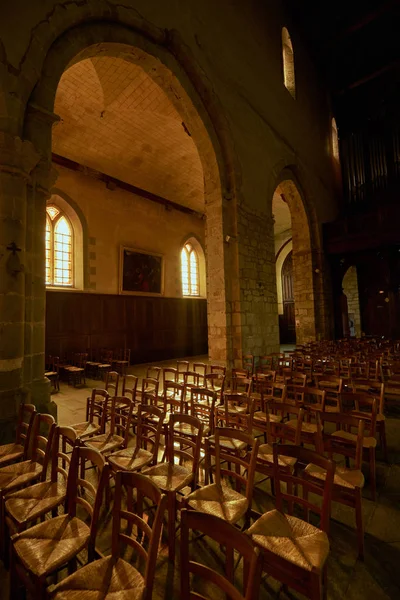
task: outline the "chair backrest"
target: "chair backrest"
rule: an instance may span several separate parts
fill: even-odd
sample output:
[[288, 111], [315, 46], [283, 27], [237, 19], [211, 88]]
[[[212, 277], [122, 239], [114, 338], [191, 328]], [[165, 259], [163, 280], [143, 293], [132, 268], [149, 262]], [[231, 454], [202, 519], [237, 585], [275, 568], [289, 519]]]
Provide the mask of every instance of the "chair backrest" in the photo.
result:
[[[233, 427], [243, 431], [250, 432], [249, 414], [251, 401], [249, 396], [234, 392], [224, 392], [223, 396], [224, 404], [224, 415], [223, 419], [226, 427]], [[236, 409], [242, 409], [239, 411]]]
[[[193, 490], [197, 481], [201, 446], [204, 426], [200, 419], [190, 415], [177, 413], [170, 415], [168, 427], [168, 436], [166, 452], [167, 461], [174, 464], [177, 458], [180, 464], [191, 463], [194, 478], [192, 484]], [[178, 427], [181, 425], [185, 427]]]
[[152, 365], [147, 368], [146, 375], [146, 379], [154, 379], [158, 381], [159, 382], [161, 371], [162, 373], [162, 368], [157, 366]]
[[181, 360], [176, 361], [176, 365], [178, 376], [178, 380], [181, 381], [183, 380], [184, 374], [188, 371], [190, 366], [189, 361]]
[[328, 423], [335, 426], [335, 431], [346, 431], [355, 429], [357, 432], [355, 440], [351, 438], [331, 435], [332, 433], [324, 435], [324, 448], [328, 451], [330, 456], [333, 454], [339, 454], [354, 459], [354, 468], [360, 470], [362, 462], [363, 445], [365, 422], [364, 420], [350, 414], [326, 412], [321, 414], [321, 419], [323, 424]]
[[35, 415], [36, 415], [36, 409], [34, 405], [30, 404], [21, 404], [19, 408], [18, 418], [16, 430], [16, 443], [22, 445], [24, 448], [24, 459], [26, 457], [28, 450], [30, 436]]
[[51, 459], [51, 481], [56, 482], [59, 476], [60, 474], [62, 478], [66, 483], [71, 462], [72, 452], [77, 440], [76, 431], [70, 427], [56, 426], [53, 438], [53, 445]]
[[187, 391], [192, 387], [199, 387], [200, 385], [200, 381], [201, 377], [199, 373], [191, 370], [189, 370], [183, 373], [183, 380], [186, 391]]
[[139, 403], [137, 417], [138, 417], [137, 428], [136, 448], [138, 449], [142, 448], [151, 451], [153, 455], [153, 461], [157, 461], [157, 456], [161, 433], [162, 433], [165, 416], [165, 412], [160, 408], [152, 405], [140, 404]]
[[376, 431], [376, 427], [377, 407], [380, 399], [364, 392], [345, 392], [341, 394], [341, 401], [344, 412], [351, 412], [352, 415], [360, 418], [367, 419], [368, 423], [369, 437], [375, 437]]
[[[299, 406], [290, 403], [269, 401], [271, 402], [266, 403], [265, 410], [262, 415], [257, 416], [257, 420], [254, 419], [254, 414], [255, 402], [250, 411], [250, 431], [259, 428], [267, 433], [267, 440], [269, 444], [279, 439], [291, 439], [295, 445], [299, 445], [301, 441], [301, 429], [306, 411]], [[294, 415], [297, 421], [297, 425], [294, 430], [285, 419], [288, 415]], [[281, 417], [281, 421], [272, 420], [270, 415], [276, 415]]]
[[[256, 600], [259, 596], [259, 590], [262, 567], [262, 554], [256, 549], [248, 536], [226, 521], [213, 515], [183, 508], [181, 512], [181, 563], [180, 567], [181, 579], [180, 599], [185, 600], [193, 599], [206, 600], [211, 596], [205, 596], [197, 592], [191, 592], [193, 582], [199, 578], [217, 587], [232, 600]], [[224, 568], [225, 573], [221, 574], [206, 564], [200, 563], [198, 554], [194, 560], [190, 560], [190, 551], [192, 544], [189, 540], [191, 530], [204, 534], [226, 549], [225, 551], [226, 561]], [[234, 566], [233, 562], [234, 550], [243, 558], [243, 581], [241, 591], [234, 585]]]
[[[213, 444], [215, 448], [215, 481], [217, 485], [221, 485], [223, 478], [232, 479], [236, 484], [236, 488], [245, 488], [245, 495], [248, 501], [249, 505], [248, 511], [250, 511], [253, 491], [253, 487], [257, 454], [259, 445], [259, 441], [252, 436], [244, 432], [233, 428], [223, 427], [215, 427], [215, 436]], [[246, 445], [247, 451], [242, 454], [235, 454], [228, 452], [220, 442], [220, 438], [230, 439], [233, 443], [233, 446], [237, 445], [237, 441], [242, 442]], [[206, 448], [205, 452], [209, 451], [211, 442], [206, 437]]]
[[194, 362], [193, 365], [193, 371], [199, 374], [200, 376], [201, 381], [201, 385], [204, 385], [204, 378], [207, 372], [207, 365], [206, 363], [198, 362]]
[[[336, 465], [333, 461], [316, 452], [297, 445], [273, 444], [275, 494], [276, 498], [276, 507], [280, 512], [284, 513], [284, 502], [286, 500], [289, 514], [293, 514], [293, 510], [295, 503], [304, 509], [303, 516], [308, 522], [310, 511], [320, 515], [320, 528], [328, 534], [329, 528], [333, 481]], [[281, 456], [294, 458], [303, 464], [314, 464], [327, 472], [322, 485], [317, 484], [305, 476], [301, 469], [290, 472], [286, 469], [280, 469], [279, 460]], [[313, 503], [308, 494], [322, 495], [322, 505]], [[285, 482], [284, 490], [280, 485]]]
[[45, 480], [47, 468], [51, 455], [51, 450], [53, 442], [53, 438], [56, 426], [54, 418], [50, 415], [46, 414], [36, 413], [32, 427], [32, 431], [30, 436], [28, 453], [27, 454], [27, 459], [41, 464], [43, 468], [42, 474]]
[[[104, 491], [109, 479], [109, 468], [100, 452], [94, 449], [79, 445], [75, 445], [72, 453], [68, 475], [67, 492], [67, 513], [72, 517], [77, 516], [77, 508], [83, 509], [90, 521], [90, 529], [89, 552], [90, 560], [93, 560], [94, 546], [97, 529], [98, 520]], [[87, 465], [88, 461], [91, 465]]]
[[257, 372], [262, 373], [273, 371], [274, 361], [273, 357], [268, 355], [264, 355], [259, 357], [259, 360], [257, 368]]
[[159, 380], [155, 378], [147, 377], [142, 379], [141, 403], [149, 404], [156, 403], [158, 395], [159, 385]]
[[163, 373], [163, 388], [165, 388], [166, 381], [167, 382], [177, 382], [178, 380], [178, 372], [176, 368], [172, 367], [164, 367], [162, 371]]
[[93, 423], [96, 416], [101, 426], [101, 431], [105, 432], [104, 430], [106, 423], [108, 411], [108, 406], [110, 397], [107, 391], [102, 389], [98, 389], [94, 388], [91, 395], [88, 399], [88, 419], [90, 423]]
[[105, 390], [108, 392], [110, 396], [118, 396], [119, 380], [120, 374], [116, 371], [109, 371], [106, 374]]
[[166, 381], [164, 385], [163, 397], [164, 405], [164, 412], [183, 412], [184, 407], [184, 403], [185, 385], [177, 382], [171, 381]]
[[205, 387], [217, 393], [217, 398], [219, 403], [222, 403], [222, 397], [225, 386], [225, 375], [218, 373], [209, 373], [204, 377], [205, 383]]
[[226, 366], [218, 365], [210, 365], [210, 373], [217, 373], [224, 376], [226, 375]]
[[129, 397], [134, 404], [136, 401], [136, 397], [138, 381], [138, 376], [131, 374], [123, 376], [122, 389], [122, 396]]
[[[118, 471], [116, 475], [115, 496], [113, 511], [112, 538], [112, 556], [116, 558], [124, 555], [123, 549], [128, 547], [135, 557], [143, 560], [145, 564], [144, 571], [144, 590], [143, 600], [151, 600], [156, 569], [156, 563], [162, 528], [163, 519], [167, 506], [167, 496], [162, 494], [158, 487], [147, 477], [138, 473]], [[143, 511], [143, 502], [146, 498], [155, 508], [154, 519], [144, 518]]]
[[217, 399], [217, 392], [204, 387], [192, 387], [190, 391], [191, 392], [190, 399], [190, 414], [194, 417], [198, 418], [203, 424], [204, 426], [209, 428], [209, 433], [213, 435], [215, 420], [215, 406]]
[[247, 370], [247, 371], [250, 376], [253, 374], [254, 370], [255, 357], [251, 354], [244, 354], [242, 358], [242, 365], [243, 369]]
[[123, 446], [126, 447], [129, 440], [131, 420], [133, 404], [128, 397], [120, 396], [114, 396], [111, 400], [110, 417], [109, 415], [110, 425], [110, 435], [118, 435], [124, 439], [124, 443]]
[[304, 388], [304, 406], [309, 410], [317, 409], [323, 412], [325, 408], [326, 391], [316, 388], [308, 387], [308, 386]]
[[358, 378], [352, 380], [352, 392], [358, 392], [367, 393], [377, 398], [377, 404], [378, 414], [384, 414], [385, 394], [385, 383], [378, 380], [373, 380], [366, 378]]

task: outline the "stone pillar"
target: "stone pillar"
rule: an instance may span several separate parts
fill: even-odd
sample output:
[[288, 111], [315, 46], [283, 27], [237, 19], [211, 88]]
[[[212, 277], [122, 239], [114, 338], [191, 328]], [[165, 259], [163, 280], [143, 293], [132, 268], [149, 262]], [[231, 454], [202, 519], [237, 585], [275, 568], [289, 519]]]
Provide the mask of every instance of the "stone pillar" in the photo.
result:
[[238, 236], [236, 242], [238, 247], [240, 283], [240, 303], [235, 303], [235, 309], [232, 316], [234, 325], [240, 327], [241, 341], [241, 353], [235, 352], [234, 357], [236, 366], [242, 366], [242, 353], [250, 353], [257, 356], [279, 351], [279, 328], [277, 304], [274, 239], [274, 223], [272, 215], [241, 205], [238, 210]]
[[57, 177], [57, 172], [43, 160], [33, 170], [31, 181], [28, 185], [27, 198], [26, 258], [25, 273], [25, 347], [24, 370], [24, 384], [30, 387], [33, 400], [38, 409], [42, 412], [49, 412], [56, 416], [56, 404], [50, 400], [50, 381], [44, 377], [45, 365], [45, 310], [46, 298], [45, 275], [45, 230], [46, 202], [50, 195], [50, 190], [53, 186]]
[[40, 158], [31, 143], [0, 131], [0, 443], [11, 437], [13, 428], [9, 424], [14, 422], [21, 402], [30, 400], [30, 390], [24, 379], [25, 333], [25, 282], [24, 267], [26, 259], [27, 183], [30, 179], [30, 174]]

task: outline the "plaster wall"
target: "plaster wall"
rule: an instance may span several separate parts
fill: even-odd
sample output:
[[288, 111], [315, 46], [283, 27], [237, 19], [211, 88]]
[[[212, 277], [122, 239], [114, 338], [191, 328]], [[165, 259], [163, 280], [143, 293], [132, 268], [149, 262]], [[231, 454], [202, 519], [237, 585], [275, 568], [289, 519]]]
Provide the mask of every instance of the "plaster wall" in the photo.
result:
[[[168, 297], [181, 297], [180, 254], [183, 243], [190, 237], [195, 236], [204, 248], [204, 219], [172, 209], [167, 211], [163, 206], [121, 189], [110, 190], [101, 182], [81, 173], [57, 166], [59, 175], [55, 185], [58, 194], [72, 200], [78, 205], [87, 224], [87, 233], [83, 243], [87, 245], [87, 252], [79, 250], [88, 256], [84, 267], [86, 271], [86, 290], [100, 293], [119, 294], [120, 245], [164, 255], [164, 295]], [[200, 295], [206, 297], [204, 264], [200, 286]]]

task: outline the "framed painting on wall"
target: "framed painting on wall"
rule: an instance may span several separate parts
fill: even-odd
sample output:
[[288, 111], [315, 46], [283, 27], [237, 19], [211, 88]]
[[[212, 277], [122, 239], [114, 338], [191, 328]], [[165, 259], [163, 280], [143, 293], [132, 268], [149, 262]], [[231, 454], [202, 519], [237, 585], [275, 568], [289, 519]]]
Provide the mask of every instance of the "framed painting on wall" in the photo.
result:
[[127, 247], [121, 246], [120, 251], [120, 293], [150, 295], [163, 295], [164, 263], [163, 255], [158, 254]]

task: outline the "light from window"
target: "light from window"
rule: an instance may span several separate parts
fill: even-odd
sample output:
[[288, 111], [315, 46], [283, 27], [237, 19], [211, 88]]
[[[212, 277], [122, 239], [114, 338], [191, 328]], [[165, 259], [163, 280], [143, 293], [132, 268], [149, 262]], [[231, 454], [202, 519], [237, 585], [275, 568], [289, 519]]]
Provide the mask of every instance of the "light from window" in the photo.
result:
[[338, 160], [339, 162], [339, 151], [338, 132], [336, 122], [334, 117], [332, 120], [331, 126], [332, 144], [332, 152], [334, 159]]
[[199, 263], [197, 254], [191, 243], [186, 243], [181, 252], [181, 265], [182, 287], [182, 292], [184, 296], [199, 296]]
[[52, 205], [47, 207], [46, 226], [46, 285], [63, 286], [73, 286], [73, 267], [72, 263], [73, 245], [73, 239], [72, 228], [68, 220], [57, 207]]
[[293, 48], [290, 36], [288, 31], [286, 27], [283, 27], [282, 32], [282, 42], [283, 62], [283, 66], [284, 84], [292, 96], [295, 99], [295, 82], [294, 59]]

